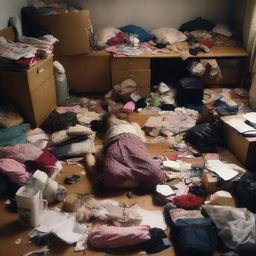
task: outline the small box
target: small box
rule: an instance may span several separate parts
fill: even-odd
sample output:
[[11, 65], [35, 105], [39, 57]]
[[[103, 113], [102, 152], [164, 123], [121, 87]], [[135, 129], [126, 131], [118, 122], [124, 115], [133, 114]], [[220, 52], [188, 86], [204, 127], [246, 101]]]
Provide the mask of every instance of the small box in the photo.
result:
[[[256, 137], [245, 137], [238, 132], [238, 131], [224, 121], [226, 121], [235, 117], [233, 116], [227, 116], [223, 117], [220, 118], [223, 122], [223, 129], [225, 141], [229, 150], [234, 154], [249, 171], [255, 172], [256, 170]], [[242, 119], [242, 115], [236, 115], [236, 117], [241, 117]]]
[[211, 194], [217, 192], [215, 191], [224, 190], [231, 191], [233, 188], [236, 182], [237, 181], [225, 181], [219, 184], [217, 182], [217, 178], [213, 176], [209, 173], [204, 172], [202, 178], [202, 183], [204, 187], [207, 194]]

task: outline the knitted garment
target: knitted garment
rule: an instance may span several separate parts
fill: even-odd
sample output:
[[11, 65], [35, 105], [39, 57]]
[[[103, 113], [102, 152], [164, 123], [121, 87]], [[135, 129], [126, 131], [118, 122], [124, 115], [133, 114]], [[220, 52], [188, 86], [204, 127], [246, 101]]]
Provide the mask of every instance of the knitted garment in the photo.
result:
[[181, 208], [189, 210], [191, 209], [195, 209], [200, 207], [204, 201], [204, 198], [196, 195], [194, 194], [188, 194], [186, 195], [176, 196], [174, 199], [174, 204], [175, 204], [177, 208]]

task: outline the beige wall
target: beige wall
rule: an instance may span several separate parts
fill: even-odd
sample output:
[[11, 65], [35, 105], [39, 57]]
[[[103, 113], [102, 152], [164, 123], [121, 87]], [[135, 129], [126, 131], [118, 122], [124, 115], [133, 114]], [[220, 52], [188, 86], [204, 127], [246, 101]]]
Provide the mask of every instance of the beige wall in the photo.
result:
[[25, 6], [27, 2], [27, 0], [0, 0], [0, 29], [7, 27], [9, 17], [13, 16], [20, 15], [20, 11], [21, 7]]
[[103, 27], [110, 26], [118, 27], [129, 24], [135, 24], [143, 27], [148, 30], [164, 26], [168, 26], [178, 28], [183, 23], [199, 16], [206, 18], [215, 22], [228, 22], [230, 19], [230, 8], [233, 0], [69, 0], [69, 2], [79, 5], [85, 9], [90, 9], [91, 13], [92, 22], [96, 30]]

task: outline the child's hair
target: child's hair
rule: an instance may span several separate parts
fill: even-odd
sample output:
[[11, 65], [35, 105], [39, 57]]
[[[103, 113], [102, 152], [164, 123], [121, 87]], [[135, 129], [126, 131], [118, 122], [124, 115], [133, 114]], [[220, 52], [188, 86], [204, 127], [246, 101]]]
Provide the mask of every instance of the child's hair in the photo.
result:
[[91, 122], [91, 129], [94, 131], [100, 132], [104, 134], [105, 134], [110, 127], [113, 120], [115, 119], [119, 119], [123, 120], [125, 119], [116, 114], [110, 113], [108, 113], [103, 115], [102, 120], [95, 120]]

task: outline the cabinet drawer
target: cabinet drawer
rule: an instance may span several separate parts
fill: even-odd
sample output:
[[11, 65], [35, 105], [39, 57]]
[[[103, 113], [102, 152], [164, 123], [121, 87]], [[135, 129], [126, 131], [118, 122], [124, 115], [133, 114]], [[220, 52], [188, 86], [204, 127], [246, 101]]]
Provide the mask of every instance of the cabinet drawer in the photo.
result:
[[148, 58], [130, 58], [132, 57], [127, 58], [123, 57], [125, 58], [112, 58], [111, 61], [111, 65], [112, 69], [149, 69], [150, 67], [150, 59]]
[[50, 77], [54, 77], [53, 69], [52, 58], [50, 58], [31, 68], [28, 72], [28, 78], [29, 88], [31, 92], [35, 90], [37, 88]]
[[35, 90], [33, 92], [31, 96], [32, 104], [34, 113], [35, 125], [38, 126], [46, 119], [48, 115], [56, 106], [56, 96], [55, 85], [55, 81], [53, 77], [51, 77], [51, 78], [44, 82]]
[[137, 85], [137, 87], [150, 87], [151, 77], [151, 71], [150, 69], [140, 70], [125, 70], [119, 69], [121, 70], [115, 69], [113, 70], [112, 71], [112, 86], [113, 86], [122, 82], [127, 79], [131, 79], [135, 81]]
[[140, 87], [136, 89], [138, 90], [137, 91], [141, 97], [146, 98], [150, 96], [150, 87]]
[[105, 54], [99, 55], [92, 55], [80, 54], [82, 55], [55, 57], [64, 67], [66, 71], [67, 78], [71, 87], [72, 91], [76, 92], [99, 93], [103, 93], [108, 92], [111, 88], [111, 80], [110, 59], [110, 55]]

